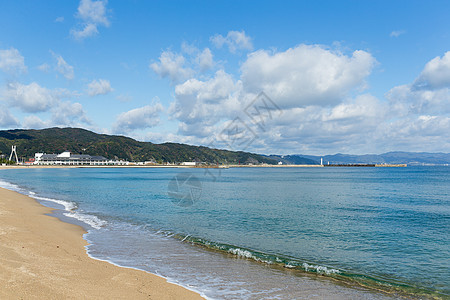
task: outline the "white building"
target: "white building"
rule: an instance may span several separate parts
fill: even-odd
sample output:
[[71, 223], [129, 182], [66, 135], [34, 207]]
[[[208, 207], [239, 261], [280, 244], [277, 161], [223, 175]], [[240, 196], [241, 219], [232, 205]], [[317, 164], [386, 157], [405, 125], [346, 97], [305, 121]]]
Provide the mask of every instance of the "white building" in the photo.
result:
[[35, 160], [33, 164], [38, 165], [72, 165], [76, 166], [83, 165], [97, 166], [108, 165], [128, 165], [127, 161], [108, 160], [108, 159], [102, 156], [80, 155], [74, 155], [67, 151], [60, 154], [35, 153]]

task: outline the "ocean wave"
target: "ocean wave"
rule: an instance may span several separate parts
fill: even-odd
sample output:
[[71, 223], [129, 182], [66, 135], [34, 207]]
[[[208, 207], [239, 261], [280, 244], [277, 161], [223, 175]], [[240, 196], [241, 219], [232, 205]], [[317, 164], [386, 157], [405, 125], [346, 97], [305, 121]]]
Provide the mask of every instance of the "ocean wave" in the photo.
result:
[[270, 254], [242, 247], [220, 243], [194, 237], [190, 235], [178, 234], [172, 236], [183, 242], [187, 242], [193, 245], [202, 247], [211, 250], [234, 255], [238, 258], [243, 259], [247, 259], [266, 264], [283, 267], [287, 269], [295, 270], [302, 272], [310, 273], [333, 278], [340, 281], [348, 283], [352, 285], [358, 285], [367, 288], [385, 292], [390, 294], [411, 296], [412, 295], [427, 298], [441, 298], [441, 294], [429, 290], [408, 285], [402, 282], [392, 281], [388, 279], [380, 278], [351, 272], [315, 263], [302, 261], [301, 259], [275, 254]]
[[21, 191], [21, 189], [18, 185], [8, 182], [1, 180], [0, 181], [0, 187], [3, 188], [14, 191]]
[[94, 215], [88, 214], [83, 213], [77, 210], [78, 206], [73, 202], [44, 197], [33, 195], [29, 195], [37, 200], [53, 202], [60, 205], [64, 207], [65, 213], [63, 213], [64, 216], [72, 218], [80, 221], [90, 226], [95, 229], [99, 229], [108, 223], [106, 221], [101, 219]]
[[76, 219], [86, 224], [87, 224], [95, 229], [100, 229], [108, 223], [106, 221], [101, 219], [96, 216], [87, 214], [80, 213], [76, 211], [75, 212], [71, 212], [63, 213], [65, 216]]
[[63, 207], [63, 210], [67, 212], [62, 214], [67, 217], [73, 218], [82, 222], [90, 226], [95, 229], [99, 229], [108, 223], [94, 215], [87, 214], [77, 211], [78, 207], [74, 202], [45, 197], [39, 196], [35, 192], [26, 190], [15, 184], [2, 180], [0, 180], [0, 187], [20, 193], [26, 195], [39, 201], [45, 201], [55, 203]]
[[311, 265], [307, 263], [303, 263], [302, 265], [305, 270], [305, 271], [314, 270], [316, 273], [321, 274], [331, 275], [332, 274], [339, 274], [342, 272], [340, 271], [332, 268], [328, 268], [324, 266], [316, 265]]
[[234, 255], [238, 258], [250, 259], [262, 263], [279, 265], [289, 269], [297, 269], [303, 271], [315, 273], [322, 275], [330, 275], [328, 276], [344, 274], [344, 272], [338, 269], [316, 264], [313, 264], [289, 257], [287, 257], [280, 255], [271, 254], [232, 245], [214, 242], [200, 238], [198, 238], [188, 235], [174, 234], [173, 236], [183, 242], [188, 242], [192, 244], [204, 247], [208, 249], [217, 250]]
[[50, 198], [38, 196], [36, 195], [31, 195], [29, 196], [37, 200], [44, 201], [52, 202], [60, 205], [64, 207], [64, 210], [69, 211], [69, 212], [74, 210], [78, 207], [77, 206], [75, 203], [67, 201]]

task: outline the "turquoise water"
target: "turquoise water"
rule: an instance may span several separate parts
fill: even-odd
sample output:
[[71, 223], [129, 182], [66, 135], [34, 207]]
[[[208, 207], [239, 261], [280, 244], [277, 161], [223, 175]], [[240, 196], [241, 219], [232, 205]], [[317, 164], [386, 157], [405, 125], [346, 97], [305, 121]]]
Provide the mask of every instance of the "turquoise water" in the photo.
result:
[[[260, 168], [212, 169], [109, 168], [0, 170], [0, 185], [31, 195], [47, 205], [67, 209], [59, 212], [61, 218], [74, 218], [86, 222], [89, 233], [86, 237], [92, 244], [88, 249], [89, 255], [118, 264], [139, 268], [163, 275], [172, 281], [200, 292], [210, 298], [330, 298], [337, 295], [348, 298], [376, 299], [393, 295], [450, 297], [450, 167], [408, 167], [404, 168]], [[389, 293], [372, 292], [375, 288]]]

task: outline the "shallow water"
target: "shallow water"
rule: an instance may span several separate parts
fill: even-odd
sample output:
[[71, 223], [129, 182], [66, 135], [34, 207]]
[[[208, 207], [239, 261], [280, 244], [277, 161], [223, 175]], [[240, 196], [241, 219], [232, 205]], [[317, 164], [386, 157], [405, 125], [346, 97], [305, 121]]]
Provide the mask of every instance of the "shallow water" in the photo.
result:
[[[450, 246], [448, 233], [450, 228], [450, 167], [408, 167], [404, 168], [296, 168], [190, 169], [52, 169], [4, 170], [0, 173], [1, 181], [17, 184], [23, 193], [32, 192], [43, 204], [59, 206], [63, 204], [69, 211], [65, 216], [88, 222], [91, 226], [87, 237], [92, 243], [88, 250], [90, 255], [119, 264], [143, 269], [163, 275], [173, 281], [196, 290], [211, 298], [351, 298], [381, 298], [387, 294], [374, 293], [362, 288], [350, 288], [344, 282], [385, 290], [398, 295], [405, 292], [413, 295], [432, 294], [447, 298], [450, 293]], [[64, 202], [54, 203], [53, 198]]]

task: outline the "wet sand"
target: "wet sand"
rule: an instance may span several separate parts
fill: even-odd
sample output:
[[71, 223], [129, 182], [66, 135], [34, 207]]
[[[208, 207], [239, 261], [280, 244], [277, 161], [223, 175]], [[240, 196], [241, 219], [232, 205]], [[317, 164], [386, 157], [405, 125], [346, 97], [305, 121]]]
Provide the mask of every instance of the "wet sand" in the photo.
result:
[[48, 216], [52, 210], [39, 204], [33, 199], [15, 192], [0, 188], [0, 299], [42, 299], [46, 298], [55, 299], [163, 299], [202, 299], [200, 295], [177, 285], [169, 283], [162, 277], [142, 271], [119, 267], [106, 262], [96, 260], [91, 258], [86, 254], [85, 247], [88, 243], [81, 237], [85, 232], [82, 228], [76, 225], [65, 223], [52, 216]]

